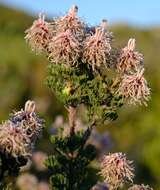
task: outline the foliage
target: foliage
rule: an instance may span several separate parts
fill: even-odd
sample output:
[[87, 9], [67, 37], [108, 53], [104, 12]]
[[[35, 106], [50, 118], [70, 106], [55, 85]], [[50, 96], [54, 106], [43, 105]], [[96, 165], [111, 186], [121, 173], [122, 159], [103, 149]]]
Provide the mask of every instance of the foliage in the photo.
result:
[[89, 178], [89, 171], [88, 166], [92, 160], [94, 160], [96, 156], [96, 150], [94, 146], [90, 144], [86, 145], [86, 141], [87, 141], [91, 131], [89, 129], [84, 132], [80, 133], [75, 133], [68, 137], [56, 136], [52, 136], [51, 139], [55, 152], [55, 154], [50, 156], [49, 157], [46, 162], [46, 164], [51, 171], [52, 175], [50, 179], [50, 182], [53, 189], [57, 189], [64, 190], [77, 189], [81, 190], [86, 189], [86, 190], [91, 188], [96, 182], [97, 181], [92, 181], [88, 184], [88, 179], [92, 179], [91, 175]]
[[[107, 77], [100, 74], [93, 75], [93, 74], [89, 68], [85, 67], [85, 65], [76, 68], [74, 67], [66, 67], [63, 65], [59, 65], [49, 64], [49, 75], [47, 81], [48, 86], [55, 92], [60, 101], [61, 101], [67, 106], [71, 105], [76, 107], [81, 104], [85, 104], [88, 109], [88, 115], [90, 119], [95, 115], [105, 121], [107, 119], [115, 120], [117, 117], [117, 108], [123, 105], [123, 101], [121, 96], [115, 94], [114, 89], [109, 88], [113, 83], [113, 81]], [[102, 105], [106, 105], [106, 107], [102, 107]]]

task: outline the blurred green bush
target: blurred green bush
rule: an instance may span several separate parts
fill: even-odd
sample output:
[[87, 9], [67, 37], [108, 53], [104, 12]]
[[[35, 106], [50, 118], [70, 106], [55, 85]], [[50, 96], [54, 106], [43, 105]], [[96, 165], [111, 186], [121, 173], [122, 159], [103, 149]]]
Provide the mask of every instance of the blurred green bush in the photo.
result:
[[[152, 98], [148, 106], [149, 107], [123, 107], [116, 122], [112, 122], [105, 126], [111, 132], [114, 145], [112, 150], [127, 152], [130, 158], [131, 159], [135, 160], [137, 175], [137, 183], [145, 182], [154, 186], [160, 185], [160, 169], [159, 165], [160, 161], [160, 102], [160, 54], [160, 27], [143, 29], [139, 29], [120, 24], [110, 28], [111, 31], [116, 34], [116, 43], [121, 47], [125, 46], [129, 38], [136, 38], [137, 44], [137, 49], [141, 51], [144, 54], [145, 58], [146, 77], [150, 84], [152, 91]], [[49, 128], [55, 116], [59, 114], [64, 114], [64, 109], [60, 103], [56, 100], [54, 95], [50, 92], [44, 84], [44, 80], [47, 74], [46, 59], [42, 56], [35, 56], [26, 45], [24, 38], [24, 31], [31, 25], [33, 18], [19, 11], [0, 6], [0, 76], [0, 119], [5, 121], [9, 112], [14, 108], [18, 108], [23, 105], [27, 99], [34, 99], [38, 104], [38, 109], [45, 119], [48, 127]], [[46, 130], [44, 137], [39, 144], [39, 149], [46, 149], [48, 146], [48, 139], [47, 134], [49, 130]]]

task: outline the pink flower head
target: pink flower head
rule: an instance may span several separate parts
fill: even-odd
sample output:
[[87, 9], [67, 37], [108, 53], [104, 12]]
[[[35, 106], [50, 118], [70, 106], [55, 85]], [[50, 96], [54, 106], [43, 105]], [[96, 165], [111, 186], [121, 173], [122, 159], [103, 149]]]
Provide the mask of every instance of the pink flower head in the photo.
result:
[[92, 67], [94, 71], [96, 67], [99, 67], [103, 65], [106, 65], [106, 61], [110, 52], [111, 48], [109, 41], [105, 34], [105, 32], [101, 29], [103, 28], [97, 28], [95, 34], [91, 36], [87, 37], [84, 43], [84, 46], [83, 61], [86, 63], [90, 64]]
[[144, 70], [145, 69], [140, 69], [142, 70], [138, 70], [136, 73], [128, 74], [124, 74], [123, 78], [122, 76], [122, 81], [120, 85], [119, 92], [127, 99], [130, 104], [135, 104], [137, 103], [147, 105], [147, 103], [145, 103], [149, 100], [150, 94], [150, 89], [147, 84], [147, 82], [143, 76]]
[[24, 130], [18, 127], [15, 127], [11, 121], [6, 121], [6, 122], [0, 125], [0, 151], [3, 153], [7, 155], [12, 155], [14, 157], [23, 156], [27, 156], [29, 155], [28, 148], [30, 143], [30, 139], [28, 137], [23, 131]]
[[76, 5], [73, 5], [70, 9], [68, 13], [68, 14], [63, 17], [56, 20], [55, 23], [56, 21], [56, 26], [57, 34], [62, 33], [60, 32], [65, 32], [66, 30], [70, 30], [75, 36], [78, 40], [82, 40], [83, 35], [84, 37], [84, 32], [85, 28], [83, 23], [81, 21], [77, 16], [78, 8]]
[[49, 52], [50, 50], [49, 58], [52, 62], [57, 64], [58, 63], [63, 63], [69, 65], [74, 65], [77, 61], [80, 56], [81, 50], [81, 46], [80, 44], [73, 34], [70, 30], [68, 30], [66, 31], [61, 33], [57, 36], [53, 37], [51, 42], [49, 45]]
[[102, 161], [100, 167], [101, 165], [101, 170], [100, 174], [104, 177], [105, 181], [109, 187], [109, 189], [114, 190], [121, 186], [126, 181], [130, 181], [131, 183], [134, 176], [133, 172], [134, 170], [132, 166], [131, 167], [132, 161], [127, 160], [125, 154], [119, 153], [112, 153], [114, 154], [110, 154], [103, 157]]
[[47, 47], [50, 39], [51, 39], [52, 35], [51, 36], [50, 24], [44, 20], [44, 15], [39, 14], [39, 19], [38, 19], [34, 21], [32, 26], [27, 31], [26, 29], [26, 34], [25, 38], [27, 42], [28, 42], [32, 49], [32, 50], [38, 52], [36, 53], [40, 53], [45, 50], [46, 50]]
[[128, 44], [125, 48], [123, 48], [120, 54], [120, 57], [118, 59], [117, 69], [120, 73], [124, 73], [129, 72], [135, 70], [136, 70], [140, 67], [142, 67], [143, 63], [143, 55], [138, 52], [134, 51], [135, 47], [135, 39], [129, 39]]

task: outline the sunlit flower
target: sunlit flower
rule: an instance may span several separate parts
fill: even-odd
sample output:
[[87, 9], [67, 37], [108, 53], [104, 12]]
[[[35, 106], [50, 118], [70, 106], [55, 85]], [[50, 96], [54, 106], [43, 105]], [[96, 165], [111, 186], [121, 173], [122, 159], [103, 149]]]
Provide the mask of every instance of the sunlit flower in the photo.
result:
[[36, 190], [38, 182], [37, 178], [33, 175], [29, 174], [25, 173], [27, 174], [23, 174], [18, 177], [17, 180], [16, 184], [19, 189], [22, 190]]
[[61, 33], [62, 31], [62, 33], [68, 30], [70, 30], [70, 32], [74, 35], [76, 39], [81, 40], [82, 40], [82, 39], [84, 35], [84, 23], [82, 22], [81, 21], [77, 16], [78, 8], [76, 5], [73, 5], [70, 9], [68, 13], [68, 14], [63, 17], [56, 20], [55, 19], [56, 24], [56, 28], [57, 34]]
[[38, 171], [41, 171], [46, 170], [45, 164], [44, 163], [47, 158], [47, 154], [43, 152], [39, 152], [41, 151], [37, 152], [34, 152], [32, 155], [32, 160], [35, 167]]
[[63, 63], [69, 65], [73, 65], [77, 62], [79, 57], [80, 57], [81, 51], [81, 45], [70, 30], [68, 30], [66, 31], [61, 33], [57, 36], [53, 37], [50, 44], [49, 45], [49, 52], [50, 50], [49, 58], [51, 61], [52, 62], [57, 64], [59, 63]]
[[129, 72], [135, 70], [136, 70], [141, 67], [143, 66], [143, 55], [140, 53], [136, 51], [135, 50], [135, 39], [131, 39], [133, 38], [129, 39], [128, 44], [126, 47], [121, 50], [120, 57], [118, 59], [117, 69], [120, 73], [124, 73]]
[[100, 174], [104, 177], [105, 181], [108, 185], [110, 190], [114, 189], [114, 190], [116, 189], [127, 181], [133, 182], [132, 181], [132, 180], [134, 176], [133, 172], [134, 170], [131, 164], [132, 164], [132, 161], [127, 160], [125, 154], [119, 153], [114, 153], [112, 154], [111, 154], [104, 156], [100, 165], [101, 166], [101, 170]]
[[51, 32], [51, 25], [47, 22], [44, 19], [44, 15], [39, 14], [39, 19], [38, 19], [34, 21], [32, 27], [26, 30], [26, 34], [25, 38], [29, 45], [31, 46], [32, 50], [38, 53], [40, 53], [46, 49], [51, 38], [52, 37]]
[[84, 46], [83, 61], [86, 63], [90, 64], [92, 67], [94, 71], [96, 67], [99, 67], [103, 65], [107, 66], [107, 59], [109, 55], [111, 48], [109, 41], [105, 34], [105, 33], [101, 28], [97, 28], [95, 34], [91, 35], [92, 36], [87, 37], [84, 43]]
[[143, 185], [134, 185], [127, 190], [154, 190], [152, 188], [147, 185], [146, 186], [142, 184]]
[[145, 69], [140, 69], [142, 70], [138, 70], [136, 73], [128, 74], [124, 74], [122, 78], [122, 81], [120, 86], [119, 91], [128, 101], [131, 104], [135, 104], [137, 103], [147, 105], [147, 103], [145, 103], [149, 100], [150, 94], [150, 89], [147, 84], [147, 82], [143, 76], [144, 70]]

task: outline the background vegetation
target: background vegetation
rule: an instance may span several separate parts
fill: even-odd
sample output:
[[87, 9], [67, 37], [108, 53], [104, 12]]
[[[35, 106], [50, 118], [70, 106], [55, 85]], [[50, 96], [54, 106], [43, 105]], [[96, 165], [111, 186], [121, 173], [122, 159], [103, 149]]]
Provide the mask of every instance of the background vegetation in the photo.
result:
[[[129, 158], [135, 161], [137, 176], [137, 183], [145, 182], [154, 187], [160, 187], [160, 181], [160, 110], [160, 64], [160, 27], [141, 29], [134, 28], [123, 24], [121, 24], [110, 27], [110, 29], [116, 36], [115, 42], [121, 47], [123, 47], [130, 37], [136, 38], [137, 44], [137, 49], [144, 54], [145, 58], [146, 78], [149, 82], [152, 90], [152, 98], [148, 106], [149, 107], [123, 107], [119, 113], [119, 117], [116, 122], [112, 122], [101, 128], [102, 130], [107, 128], [111, 136], [113, 146], [109, 151], [119, 151], [126, 152]], [[62, 114], [65, 115], [65, 111], [63, 107], [43, 83], [47, 73], [46, 65], [47, 63], [45, 58], [41, 56], [35, 56], [27, 46], [24, 40], [24, 31], [31, 25], [33, 18], [19, 11], [0, 6], [0, 77], [0, 119], [3, 120], [7, 119], [9, 112], [14, 108], [19, 109], [27, 99], [34, 99], [38, 105], [38, 110], [46, 120], [46, 125], [47, 127], [43, 137], [40, 141], [38, 146], [38, 150], [50, 151], [48, 137], [49, 129], [56, 115]]]

